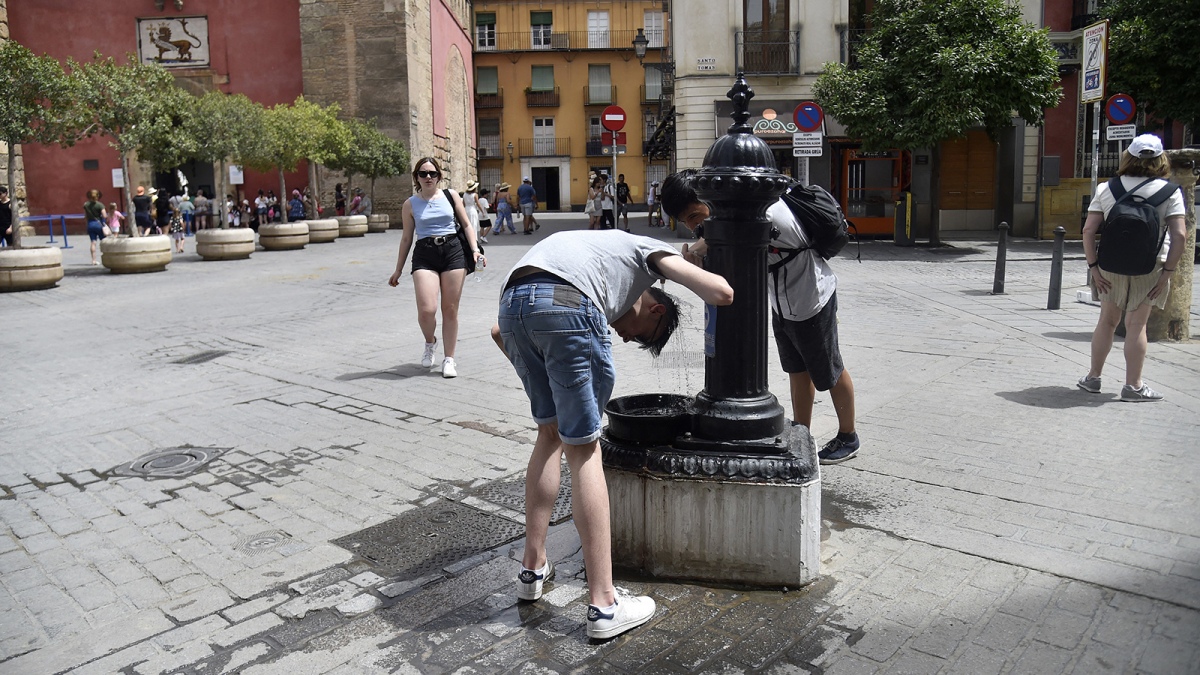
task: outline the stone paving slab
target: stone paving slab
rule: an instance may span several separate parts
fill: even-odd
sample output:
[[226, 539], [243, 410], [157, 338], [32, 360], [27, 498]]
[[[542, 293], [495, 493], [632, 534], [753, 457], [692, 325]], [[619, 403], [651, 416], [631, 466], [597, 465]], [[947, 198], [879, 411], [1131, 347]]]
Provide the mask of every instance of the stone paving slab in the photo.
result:
[[[537, 237], [497, 237], [489, 248], [490, 268], [464, 288], [456, 381], [421, 370], [410, 279], [388, 289], [398, 232], [228, 263], [208, 263], [184, 253], [162, 274], [120, 277], [87, 266], [86, 247], [63, 250], [66, 276], [56, 290], [0, 296], [6, 334], [21, 337], [16, 357], [4, 367], [8, 405], [0, 417], [0, 671], [7, 673], [716, 672], [1200, 673], [1200, 538], [1193, 448], [1200, 447], [1200, 345], [1151, 344], [1145, 377], [1168, 395], [1163, 403], [1136, 407], [1114, 401], [1122, 370], [1118, 344], [1104, 376], [1108, 393], [1090, 397], [1072, 386], [1086, 365], [1096, 306], [1074, 302], [1085, 268], [1079, 243], [1068, 243], [1061, 311], [1045, 311], [1050, 243], [1010, 241], [1006, 296], [990, 296], [994, 243], [973, 241], [938, 249], [865, 242], [861, 262], [837, 259], [842, 351], [856, 381], [862, 453], [850, 463], [825, 468], [823, 579], [801, 591], [725, 589], [626, 577], [618, 582], [653, 595], [661, 607], [649, 626], [607, 643], [591, 644], [583, 634], [584, 573], [571, 523], [554, 528], [551, 551], [560, 572], [543, 603], [517, 603], [511, 589], [520, 540], [402, 583], [329, 542], [446, 498], [518, 523], [522, 515], [472, 496], [480, 485], [521, 478], [533, 435], [521, 386], [488, 337], [500, 278], [534, 240], [581, 221], [576, 215], [546, 215]], [[684, 296], [687, 318], [663, 358], [617, 347], [617, 395], [654, 391], [694, 394], [703, 386], [700, 304]], [[169, 480], [114, 476], [110, 470], [154, 451], [188, 446], [229, 449], [198, 473]], [[819, 441], [837, 430], [828, 399], [818, 400], [812, 429]], [[769, 382], [787, 407], [787, 384], [772, 350]], [[329, 595], [298, 616], [294, 609], [311, 593]]]

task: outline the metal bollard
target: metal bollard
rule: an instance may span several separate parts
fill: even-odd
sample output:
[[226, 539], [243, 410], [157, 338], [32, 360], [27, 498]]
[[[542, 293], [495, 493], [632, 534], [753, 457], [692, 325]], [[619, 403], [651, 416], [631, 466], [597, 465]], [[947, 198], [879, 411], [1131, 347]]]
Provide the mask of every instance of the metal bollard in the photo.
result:
[[1004, 288], [1006, 267], [1006, 249], [1008, 232], [1010, 228], [1007, 222], [1001, 222], [999, 226], [999, 235], [993, 287], [992, 292], [993, 295], [1004, 294]]
[[1047, 305], [1048, 310], [1060, 310], [1062, 279], [1062, 272], [1065, 232], [1065, 228], [1060, 226], [1055, 228], [1054, 233], [1055, 239], [1052, 262], [1049, 293]]

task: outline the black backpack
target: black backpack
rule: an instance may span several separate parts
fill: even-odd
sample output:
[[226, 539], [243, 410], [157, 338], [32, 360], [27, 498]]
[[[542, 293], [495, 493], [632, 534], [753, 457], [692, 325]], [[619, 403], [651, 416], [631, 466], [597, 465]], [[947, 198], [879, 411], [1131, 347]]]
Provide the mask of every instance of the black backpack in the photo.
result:
[[1120, 177], [1114, 177], [1107, 183], [1115, 201], [1104, 221], [1098, 256], [1098, 262], [1101, 269], [1112, 273], [1135, 276], [1151, 273], [1154, 269], [1167, 232], [1160, 221], [1157, 207], [1169, 198], [1180, 186], [1170, 181], [1152, 196], [1145, 198], [1133, 193], [1155, 179], [1150, 177], [1130, 191], [1125, 191]]
[[827, 260], [837, 255], [851, 239], [850, 230], [855, 226], [846, 220], [839, 203], [829, 192], [817, 185], [804, 185], [798, 182], [794, 182], [781, 197], [797, 219], [811, 245], [801, 248], [781, 248], [771, 247], [770, 252], [784, 254], [784, 258], [770, 267], [770, 271], [774, 272], [804, 250], [814, 249], [822, 258]]

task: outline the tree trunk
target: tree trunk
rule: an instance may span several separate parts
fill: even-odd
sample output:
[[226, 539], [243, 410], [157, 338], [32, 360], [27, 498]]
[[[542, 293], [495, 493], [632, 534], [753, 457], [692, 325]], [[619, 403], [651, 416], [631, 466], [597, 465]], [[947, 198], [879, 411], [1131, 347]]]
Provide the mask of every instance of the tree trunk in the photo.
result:
[[374, 214], [374, 208], [375, 198], [374, 191], [376, 178], [372, 175], [370, 183], [370, 193], [369, 195], [371, 200], [372, 206], [372, 211]]
[[930, 205], [931, 210], [930, 233], [930, 245], [935, 246], [941, 246], [940, 231], [940, 182], [941, 178], [940, 149], [940, 143], [935, 142], [932, 147], [932, 163]]
[[285, 223], [289, 222], [289, 217], [287, 204], [288, 200], [288, 194], [286, 190], [285, 177], [282, 167], [281, 166], [278, 170], [280, 188], [279, 199], [281, 207], [281, 222]]
[[9, 191], [9, 201], [8, 205], [11, 214], [10, 225], [12, 229], [12, 239], [13, 247], [19, 249], [23, 245], [20, 230], [20, 217], [16, 199], [17, 193], [15, 183], [15, 143], [9, 142], [7, 146], [8, 163], [7, 168], [7, 183]]
[[1200, 149], [1167, 150], [1171, 163], [1172, 174], [1169, 179], [1183, 186], [1186, 216], [1186, 232], [1184, 253], [1171, 277], [1169, 293], [1164, 310], [1152, 309], [1147, 326], [1147, 336], [1150, 341], [1168, 340], [1183, 341], [1190, 339], [1190, 312], [1192, 301], [1192, 287], [1196, 238], [1195, 191], [1197, 178], [1192, 169], [1200, 159]]
[[126, 186], [125, 192], [126, 212], [127, 218], [126, 222], [129, 226], [130, 236], [136, 238], [141, 236], [140, 230], [137, 224], [133, 202], [133, 197], [134, 191], [131, 186], [129, 167], [129, 159], [127, 153], [121, 153], [120, 157], [121, 161], [121, 167], [123, 174], [123, 181]]
[[317, 219], [321, 218], [319, 206], [320, 198], [319, 179], [316, 165], [313, 161], [309, 160], [308, 162], [309, 188], [313, 205], [314, 214], [312, 218]]
[[228, 177], [227, 168], [227, 164], [223, 159], [217, 162], [218, 168], [217, 187], [218, 195], [214, 195], [213, 202], [218, 204], [216, 211], [218, 219], [218, 229], [226, 229], [228, 226], [228, 208], [226, 198], [228, 188], [227, 181]]

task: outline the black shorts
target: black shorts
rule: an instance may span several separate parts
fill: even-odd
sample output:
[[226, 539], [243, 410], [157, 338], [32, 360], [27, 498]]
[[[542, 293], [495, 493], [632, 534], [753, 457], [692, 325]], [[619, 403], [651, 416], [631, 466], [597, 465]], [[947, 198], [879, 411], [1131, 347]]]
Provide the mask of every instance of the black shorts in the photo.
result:
[[485, 218], [480, 220], [480, 230], [492, 227], [492, 223], [491, 219]]
[[818, 391], [826, 391], [836, 384], [844, 368], [838, 344], [836, 291], [818, 314], [804, 321], [792, 321], [784, 319], [776, 312], [772, 312], [772, 329], [777, 345], [783, 370], [788, 373], [808, 373]]
[[412, 259], [412, 271], [429, 270], [438, 273], [459, 269], [465, 269], [466, 265], [461, 243], [456, 235], [452, 233], [443, 237], [428, 237], [417, 240]]

